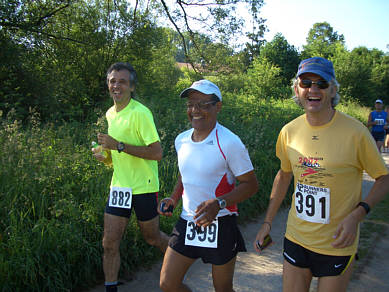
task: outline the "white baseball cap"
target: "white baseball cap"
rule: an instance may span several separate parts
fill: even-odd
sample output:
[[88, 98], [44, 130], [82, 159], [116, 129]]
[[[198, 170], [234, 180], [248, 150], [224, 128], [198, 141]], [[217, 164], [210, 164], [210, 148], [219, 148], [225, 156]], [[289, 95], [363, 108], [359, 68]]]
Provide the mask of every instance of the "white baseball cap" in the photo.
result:
[[377, 99], [375, 102], [375, 103], [379, 103], [383, 104], [383, 101], [381, 99]]
[[221, 102], [222, 100], [222, 96], [220, 91], [217, 85], [208, 80], [203, 79], [195, 82], [188, 88], [187, 88], [181, 92], [180, 97], [182, 98], [187, 97], [190, 91], [195, 90], [200, 92], [204, 94], [212, 94], [216, 95], [219, 99]]

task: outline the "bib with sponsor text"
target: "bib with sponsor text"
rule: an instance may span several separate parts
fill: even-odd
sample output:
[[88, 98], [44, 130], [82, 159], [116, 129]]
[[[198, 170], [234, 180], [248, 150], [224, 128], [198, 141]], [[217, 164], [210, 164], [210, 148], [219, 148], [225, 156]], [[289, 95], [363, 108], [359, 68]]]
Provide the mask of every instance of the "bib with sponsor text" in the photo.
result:
[[328, 224], [330, 221], [329, 217], [330, 211], [330, 189], [318, 187], [297, 183], [294, 195], [295, 197], [295, 206], [297, 217], [303, 220], [311, 222], [316, 223]]

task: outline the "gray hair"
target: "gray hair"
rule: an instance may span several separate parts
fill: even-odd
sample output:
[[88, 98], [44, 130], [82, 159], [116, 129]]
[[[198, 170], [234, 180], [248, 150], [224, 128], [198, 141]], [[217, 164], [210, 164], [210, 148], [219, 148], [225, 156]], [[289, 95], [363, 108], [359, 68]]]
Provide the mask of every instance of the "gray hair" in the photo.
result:
[[[338, 82], [334, 77], [329, 83], [330, 83], [330, 86], [335, 86], [336, 88], [336, 93], [334, 97], [332, 99], [332, 107], [335, 108], [338, 104], [340, 101], [340, 97], [339, 92], [340, 86]], [[292, 98], [295, 102], [296, 104], [302, 108], [304, 108], [303, 107], [299, 99], [295, 94]], [[293, 82], [292, 89], [294, 93], [294, 87], [298, 86], [298, 78], [295, 78]]]
[[129, 79], [131, 87], [132, 86], [134, 86], [134, 91], [130, 93], [132, 98], [135, 97], [135, 90], [137, 83], [137, 75], [135, 70], [131, 64], [127, 62], [118, 62], [113, 64], [112, 64], [107, 71], [107, 84], [108, 82], [108, 77], [111, 72], [115, 70], [116, 71], [127, 70], [130, 74]]

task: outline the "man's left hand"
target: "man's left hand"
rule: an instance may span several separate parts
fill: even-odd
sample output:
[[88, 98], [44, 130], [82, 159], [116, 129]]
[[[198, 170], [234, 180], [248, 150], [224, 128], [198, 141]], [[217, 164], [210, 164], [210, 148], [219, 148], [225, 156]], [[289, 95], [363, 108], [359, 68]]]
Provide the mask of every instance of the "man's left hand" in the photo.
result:
[[194, 219], [197, 225], [205, 227], [210, 225], [213, 222], [217, 215], [220, 209], [219, 204], [217, 199], [211, 199], [201, 203], [197, 208], [196, 210], [196, 214], [193, 219]]
[[97, 136], [98, 140], [98, 143], [103, 146], [103, 148], [109, 149], [112, 150], [116, 150], [117, 148], [118, 141], [113, 138], [110, 136], [106, 134], [100, 133], [99, 132]]
[[333, 237], [336, 240], [332, 242], [332, 246], [335, 248], [344, 248], [350, 246], [354, 243], [357, 234], [358, 226], [359, 221], [353, 213], [350, 213], [347, 217], [343, 219], [338, 226]]

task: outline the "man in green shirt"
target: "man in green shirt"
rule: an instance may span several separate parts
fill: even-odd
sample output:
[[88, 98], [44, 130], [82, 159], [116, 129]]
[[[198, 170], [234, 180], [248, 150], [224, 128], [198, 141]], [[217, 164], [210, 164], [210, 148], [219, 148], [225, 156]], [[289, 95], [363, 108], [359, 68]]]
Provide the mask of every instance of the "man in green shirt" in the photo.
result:
[[128, 224], [132, 209], [132, 207], [135, 211], [140, 229], [146, 241], [151, 245], [158, 247], [164, 253], [166, 249], [169, 237], [159, 230], [159, 218], [157, 210], [159, 184], [158, 175], [158, 162], [162, 157], [162, 150], [159, 137], [150, 110], [139, 102], [133, 99], [136, 87], [136, 72], [129, 63], [115, 63], [107, 71], [107, 82], [110, 95], [115, 103], [107, 112], [106, 116], [108, 123], [108, 134], [98, 133], [98, 142], [108, 154], [106, 158], [94, 148], [92, 150], [96, 159], [107, 164], [112, 164], [114, 169], [109, 196], [105, 211], [103, 245], [104, 250], [103, 263], [106, 291], [117, 291], [118, 272], [120, 267], [120, 257], [119, 248], [121, 239]]

